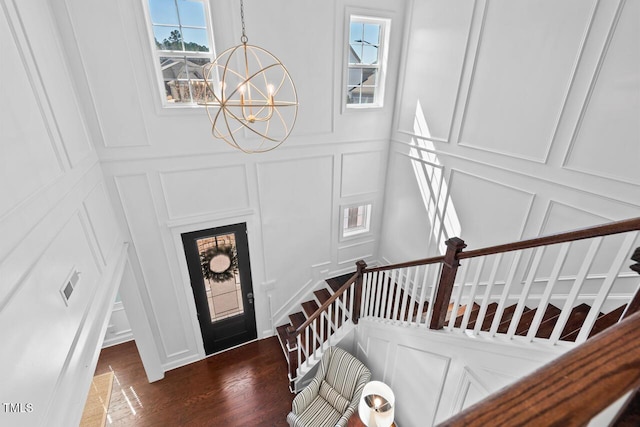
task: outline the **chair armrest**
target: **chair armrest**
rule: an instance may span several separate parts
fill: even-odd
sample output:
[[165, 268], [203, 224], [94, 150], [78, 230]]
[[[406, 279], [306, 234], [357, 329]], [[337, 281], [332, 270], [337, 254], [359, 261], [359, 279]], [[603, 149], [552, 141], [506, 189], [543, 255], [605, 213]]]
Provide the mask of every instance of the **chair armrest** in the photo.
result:
[[320, 381], [315, 376], [310, 383], [298, 394], [294, 398], [292, 404], [292, 412], [297, 415], [303, 412], [306, 408], [311, 402], [318, 394], [320, 386]]
[[340, 419], [336, 423], [336, 427], [346, 427], [348, 423], [349, 419], [358, 409], [359, 404], [363, 388], [369, 382], [371, 375], [369, 370], [368, 372], [368, 368], [360, 377], [354, 391], [353, 399], [349, 405]]

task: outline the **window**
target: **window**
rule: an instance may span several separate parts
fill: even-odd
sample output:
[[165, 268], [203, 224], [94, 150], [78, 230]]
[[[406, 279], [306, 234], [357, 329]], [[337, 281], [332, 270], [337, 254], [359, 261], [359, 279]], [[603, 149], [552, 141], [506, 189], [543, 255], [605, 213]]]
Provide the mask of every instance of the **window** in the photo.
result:
[[348, 107], [381, 107], [383, 103], [384, 81], [390, 20], [360, 16], [351, 15], [350, 20], [348, 55], [346, 103]]
[[365, 204], [363, 205], [347, 207], [343, 208], [342, 229], [342, 237], [348, 237], [369, 232], [370, 228], [371, 204]]
[[213, 60], [214, 55], [208, 0], [142, 0], [147, 3], [156, 71], [164, 107], [196, 105], [198, 101], [204, 100], [205, 94], [205, 86], [202, 67]]

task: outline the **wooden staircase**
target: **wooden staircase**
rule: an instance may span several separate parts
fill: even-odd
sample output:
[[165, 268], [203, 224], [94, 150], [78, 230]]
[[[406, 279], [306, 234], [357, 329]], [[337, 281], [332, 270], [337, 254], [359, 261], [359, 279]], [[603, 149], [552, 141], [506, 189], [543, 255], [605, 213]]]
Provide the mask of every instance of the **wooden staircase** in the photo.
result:
[[[301, 310], [293, 313], [289, 315], [289, 322], [281, 325], [276, 328], [277, 334], [282, 348], [288, 361], [289, 355], [287, 344], [289, 334], [287, 330], [294, 330], [299, 327], [308, 319], [342, 287], [354, 273], [345, 274], [325, 280], [325, 286], [320, 289], [313, 292], [314, 299], [306, 301], [300, 304]], [[323, 336], [319, 339], [312, 339], [313, 346], [310, 350], [314, 350], [320, 347], [328, 337], [329, 331], [342, 325], [343, 317], [341, 310], [339, 308], [332, 316], [333, 321], [331, 326], [327, 319], [323, 319]], [[306, 360], [305, 352], [302, 352], [299, 364]], [[303, 331], [302, 342], [307, 341]]]
[[[590, 305], [583, 303], [573, 308], [560, 336], [561, 341], [575, 342], [590, 309]], [[535, 335], [536, 338], [549, 338], [559, 318], [561, 310], [557, 307], [549, 303], [544, 313], [542, 322]], [[474, 329], [478, 321], [482, 321], [481, 331], [488, 332], [495, 316], [498, 304], [494, 302], [489, 304], [484, 319], [477, 319], [481, 307], [474, 303], [466, 329]], [[589, 334], [589, 338], [615, 324], [619, 321], [627, 305], [625, 304], [608, 313], [600, 313], [593, 328]], [[537, 309], [526, 307], [516, 328], [516, 335], [523, 336], [527, 335]], [[502, 335], [507, 332], [517, 305], [513, 304], [505, 309], [501, 318], [497, 332]], [[466, 306], [461, 306], [458, 310], [458, 314], [455, 318], [454, 327], [461, 327]], [[450, 315], [454, 304], [450, 304], [447, 316], [447, 326], [450, 321]]]
[[[275, 328], [289, 366], [291, 391], [320, 358], [327, 347], [335, 344], [363, 318], [404, 326], [420, 327], [478, 336], [488, 340], [501, 335], [501, 340], [514, 340], [523, 344], [543, 341], [549, 345], [572, 342], [580, 346], [588, 339], [619, 322], [621, 318], [640, 309], [640, 294], [634, 274], [630, 275], [624, 264], [630, 258], [638, 263], [630, 269], [640, 273], [640, 249], [632, 250], [640, 238], [640, 217], [589, 228], [490, 247], [466, 251], [465, 241], [454, 237], [445, 242], [447, 249], [444, 255], [391, 265], [368, 267], [364, 261], [356, 262], [356, 272], [328, 279], [322, 288], [313, 292], [313, 297], [300, 305], [300, 309], [289, 316], [289, 322]], [[605, 248], [612, 261], [606, 272], [594, 268], [594, 261]], [[610, 299], [610, 293], [621, 280], [627, 292]], [[541, 267], [546, 251], [552, 247], [556, 249], [545, 268]], [[615, 246], [603, 244], [604, 239], [616, 235]], [[573, 256], [569, 270], [564, 269], [567, 257], [571, 252]], [[597, 288], [582, 285], [598, 277]], [[577, 241], [588, 241], [588, 246], [571, 246]], [[460, 261], [464, 261], [463, 272], [456, 276]], [[628, 290], [632, 287], [637, 290], [633, 296]], [[580, 250], [578, 258], [572, 250]]]

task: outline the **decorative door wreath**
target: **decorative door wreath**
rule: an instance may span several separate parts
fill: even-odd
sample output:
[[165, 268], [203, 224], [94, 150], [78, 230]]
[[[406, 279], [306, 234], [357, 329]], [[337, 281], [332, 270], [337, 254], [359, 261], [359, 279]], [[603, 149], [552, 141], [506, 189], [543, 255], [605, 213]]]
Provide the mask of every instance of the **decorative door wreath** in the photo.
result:
[[234, 246], [228, 245], [215, 248], [211, 248], [205, 251], [200, 254], [202, 271], [205, 278], [219, 283], [227, 281], [234, 277], [234, 274], [238, 267], [237, 254]]

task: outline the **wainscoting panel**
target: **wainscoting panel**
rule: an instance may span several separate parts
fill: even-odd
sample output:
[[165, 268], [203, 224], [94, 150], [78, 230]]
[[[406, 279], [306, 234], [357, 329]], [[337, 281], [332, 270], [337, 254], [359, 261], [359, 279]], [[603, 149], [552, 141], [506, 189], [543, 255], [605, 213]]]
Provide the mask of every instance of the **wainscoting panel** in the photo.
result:
[[[28, 65], [30, 72], [38, 80], [46, 94], [46, 98], [42, 99], [41, 107], [49, 119], [51, 129], [57, 139], [62, 142], [62, 155], [69, 164], [73, 167], [77, 166], [82, 160], [94, 150], [86, 128], [84, 120], [79, 120], [84, 114], [76, 97], [75, 81], [70, 77], [70, 71], [66, 63], [59, 61], [66, 53], [61, 45], [53, 18], [46, 10], [55, 7], [50, 3], [38, 5], [44, 10], [40, 13], [31, 13], [26, 9], [33, 7], [31, 1], [19, 1], [14, 3], [20, 12], [22, 26], [27, 34], [35, 34], [40, 32], [48, 37], [29, 37], [29, 51], [36, 59], [36, 64]], [[17, 112], [22, 110], [13, 105]], [[59, 66], [51, 67], [56, 62]], [[11, 104], [17, 99], [12, 98]], [[23, 89], [25, 87], [15, 86]]]
[[[559, 202], [553, 199], [549, 204], [539, 235], [547, 235], [611, 222], [612, 218], [607, 218], [585, 210]], [[608, 236], [602, 241], [590, 272], [598, 278], [592, 286], [597, 289], [596, 285], [602, 281], [602, 277], [606, 276], [624, 239], [624, 235]], [[584, 260], [584, 255], [592, 243], [592, 239], [573, 242], [561, 271], [563, 277], [575, 277]], [[548, 247], [539, 267], [540, 277], [545, 277], [551, 270], [560, 248], [556, 246]], [[635, 291], [627, 285], [625, 280], [617, 280], [615, 290], [626, 291], [629, 299]], [[640, 238], [639, 236], [633, 248], [640, 246]], [[628, 273], [632, 276], [636, 275], [630, 269], [622, 273]], [[585, 287], [585, 293], [588, 293], [589, 283]]]
[[[575, 130], [572, 148], [565, 161], [565, 167], [598, 176], [640, 185], [640, 173], [637, 166], [640, 158], [640, 126], [637, 121], [640, 116], [640, 50], [637, 43], [640, 38], [640, 3], [636, 1], [621, 1], [618, 13], [613, 20], [601, 53], [600, 61], [593, 77], [592, 85], [583, 109], [582, 116]], [[602, 149], [604, 143], [606, 150]]]
[[[262, 163], [257, 165], [258, 184], [262, 219], [262, 229], [264, 246], [273, 249], [265, 253], [267, 279], [278, 279], [278, 292], [274, 297], [274, 306], [279, 307], [304, 283], [301, 279], [308, 280], [310, 273], [309, 266], [331, 261], [332, 206], [333, 194], [333, 156], [314, 157]], [[301, 264], [296, 261], [296, 253], [304, 253], [310, 264]], [[273, 277], [273, 272], [280, 272], [281, 277]]]
[[[74, 348], [74, 337], [83, 320], [84, 310], [91, 303], [95, 293], [99, 272], [93, 257], [91, 246], [83, 228], [80, 217], [76, 213], [64, 226], [28, 272], [19, 289], [0, 311], [0, 324], [4, 325], [0, 336], [7, 350], [0, 353], [0, 372], [7, 387], [3, 387], [0, 395], [5, 402], [31, 402], [38, 418], [43, 417], [61, 371], [66, 364], [69, 350]], [[66, 289], [69, 296], [65, 302], [62, 289]], [[6, 424], [21, 425], [20, 421], [16, 420]], [[7, 415], [6, 411], [1, 411], [0, 420]], [[43, 419], [30, 425], [45, 424]], [[46, 350], [46, 358], [41, 357]], [[69, 281], [73, 286], [67, 288]], [[27, 317], [22, 313], [31, 313]]]
[[[449, 181], [451, 198], [449, 202], [453, 205], [454, 211], [447, 207], [448, 215], [456, 216], [462, 227], [460, 234], [468, 245], [475, 248], [514, 241], [521, 239], [534, 198], [534, 194], [500, 182], [493, 181], [458, 170], [453, 169]], [[465, 226], [468, 224], [483, 224], [483, 227]], [[485, 230], [495, 230], [494, 235], [488, 235]], [[513, 221], [514, 217], [521, 221]]]
[[119, 231], [118, 226], [114, 218], [112, 206], [108, 198], [103, 181], [100, 181], [84, 201], [84, 205], [93, 233], [95, 234], [100, 254], [104, 263], [116, 243], [118, 243]]
[[[138, 79], [145, 79], [146, 69], [137, 69], [134, 73], [129, 48], [132, 41], [126, 37], [127, 31], [123, 24], [118, 1], [91, 4], [85, 1], [65, 0], [76, 37], [77, 48], [81, 54], [83, 65], [92, 95], [93, 108], [97, 111], [106, 147], [126, 147], [150, 145], [146, 131], [144, 114], [141, 108], [142, 104], [138, 94]], [[118, 86], [103, 83], [107, 81], [118, 81]], [[101, 19], [82, 19], [88, 16], [95, 16]], [[96, 50], [96, 45], [105, 46]]]
[[[419, 50], [420, 54], [410, 55], [405, 59], [403, 79], [399, 103], [400, 109], [398, 129], [411, 134], [417, 133], [424, 137], [444, 141], [448, 141], [457, 96], [471, 27], [474, 2], [460, 2], [414, 1], [409, 25], [411, 29], [407, 49], [414, 52]], [[418, 120], [426, 124], [420, 132], [416, 132], [415, 125]], [[445, 60], [448, 66], [442, 66]]]
[[32, 79], [36, 78], [25, 66], [21, 49], [11, 32], [11, 26], [3, 10], [0, 10], [0, 35], [2, 54], [2, 79], [0, 83], [0, 89], [3, 99], [10, 100], [11, 108], [5, 108], [0, 116], [0, 129], [2, 129], [2, 142], [0, 146], [0, 156], [3, 176], [11, 177], [11, 185], [0, 185], [0, 219], [4, 217], [10, 210], [50, 183], [62, 173], [62, 165], [58, 159], [51, 130], [43, 115], [40, 103]]
[[355, 262], [359, 260], [372, 257], [374, 253], [376, 241], [374, 240], [367, 240], [367, 241], [341, 245], [338, 249], [338, 264], [342, 265], [347, 264], [353, 264], [353, 270], [355, 273]]
[[[461, 145], [542, 163], [546, 161], [567, 96], [589, 22], [593, 13], [595, 1], [571, 0], [561, 4], [536, 2], [514, 3], [495, 2], [488, 0], [484, 24], [460, 134]], [[549, 34], [561, 33], [563, 37], [531, 37], [531, 33], [539, 33], [542, 29], [548, 29]]]
[[161, 236], [157, 231], [158, 223], [156, 212], [148, 180], [145, 174], [121, 176], [115, 178], [117, 188], [125, 215], [128, 228], [131, 234], [136, 255], [140, 262], [145, 287], [154, 313], [149, 313], [157, 324], [160, 331], [162, 346], [160, 358], [164, 364], [170, 362], [172, 357], [184, 357], [183, 353], [193, 350], [194, 344], [187, 339], [192, 336], [191, 331], [185, 331], [185, 324], [181, 318], [178, 306], [180, 300], [176, 294], [179, 289], [173, 284], [171, 272]]
[[342, 155], [341, 197], [347, 197], [373, 193], [377, 192], [380, 187], [381, 179], [384, 175], [384, 166], [382, 162], [382, 157], [380, 152], [363, 152], [359, 153], [348, 153]]
[[[396, 349], [395, 358], [391, 372], [389, 384], [395, 390], [396, 402], [402, 402], [403, 411], [395, 417], [400, 425], [426, 425], [433, 424], [444, 384], [446, 380], [451, 361], [450, 357], [428, 351], [422, 348], [418, 348], [402, 345], [398, 345]], [[420, 399], [416, 399], [416, 393], [420, 393]], [[420, 378], [419, 383], [414, 380]], [[405, 367], [412, 367], [410, 370]]]
[[234, 165], [217, 167], [160, 172], [161, 183], [168, 213], [171, 220], [200, 215], [245, 209], [249, 207], [249, 191], [247, 186], [246, 165]]
[[383, 381], [392, 388], [396, 397], [396, 420], [400, 426], [431, 426], [442, 421], [500, 388], [531, 372], [564, 352], [568, 348], [529, 346], [513, 343], [490, 342], [481, 337], [472, 339], [463, 334], [409, 327], [395, 326], [362, 318], [356, 330], [357, 355], [370, 369], [374, 379]]

